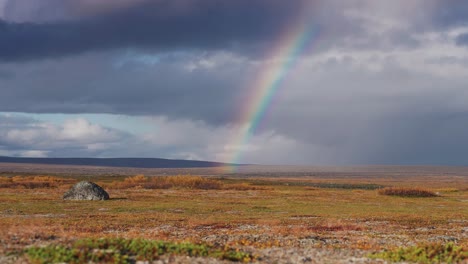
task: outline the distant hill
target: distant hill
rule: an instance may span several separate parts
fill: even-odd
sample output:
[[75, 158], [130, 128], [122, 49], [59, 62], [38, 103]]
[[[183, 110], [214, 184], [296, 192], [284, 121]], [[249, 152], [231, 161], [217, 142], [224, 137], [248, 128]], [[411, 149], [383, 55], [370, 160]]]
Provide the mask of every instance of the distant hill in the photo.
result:
[[30, 158], [8, 157], [4, 157], [0, 156], [0, 163], [21, 163], [36, 164], [59, 165], [72, 165], [93, 166], [116, 167], [150, 168], [196, 168], [213, 167], [228, 166], [232, 164], [205, 161], [185, 160], [178, 160], [155, 158]]

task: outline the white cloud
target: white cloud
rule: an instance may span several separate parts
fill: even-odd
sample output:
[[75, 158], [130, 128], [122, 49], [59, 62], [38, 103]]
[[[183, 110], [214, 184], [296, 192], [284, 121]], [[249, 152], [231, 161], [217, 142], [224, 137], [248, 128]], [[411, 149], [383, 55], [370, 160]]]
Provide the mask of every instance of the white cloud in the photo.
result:
[[250, 62], [244, 57], [234, 54], [226, 52], [216, 52], [214, 53], [202, 54], [191, 58], [185, 62], [183, 66], [187, 71], [192, 72], [198, 70], [202, 70], [215, 71], [220, 69], [218, 68], [225, 68], [231, 65], [244, 65]]
[[0, 115], [0, 137], [0, 147], [9, 154], [13, 153], [17, 156], [28, 156], [41, 157], [49, 155], [84, 156], [95, 155], [114, 147], [124, 141], [128, 135], [115, 129], [105, 128], [96, 124], [92, 124], [83, 118], [71, 119], [66, 120], [60, 125], [25, 118], [21, 116], [13, 115]]
[[97, 124], [91, 124], [88, 120], [81, 118], [76, 119], [68, 120], [64, 122], [57, 135], [59, 139], [66, 140], [74, 140], [80, 142], [86, 142], [90, 140], [100, 142], [110, 142], [114, 141], [118, 139], [120, 135], [115, 131], [103, 127]]

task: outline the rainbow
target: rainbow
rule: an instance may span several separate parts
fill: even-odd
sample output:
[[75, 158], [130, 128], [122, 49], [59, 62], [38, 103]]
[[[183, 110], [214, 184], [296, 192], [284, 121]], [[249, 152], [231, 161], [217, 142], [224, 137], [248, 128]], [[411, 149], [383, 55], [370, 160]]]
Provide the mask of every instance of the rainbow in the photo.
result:
[[[264, 120], [267, 112], [277, 92], [283, 85], [291, 71], [297, 63], [299, 57], [309, 45], [318, 35], [318, 28], [308, 23], [308, 21], [301, 20], [299, 23], [295, 23], [293, 27], [286, 31], [287, 33], [283, 35], [272, 50], [269, 57], [275, 58], [274, 60], [267, 63], [268, 66], [261, 70], [257, 77], [251, 84], [252, 93], [247, 102], [243, 112], [241, 114], [238, 123], [244, 125], [243, 129], [234, 138], [229, 146], [230, 156], [227, 160], [228, 163], [235, 164], [239, 163], [241, 156], [248, 145], [252, 137]], [[234, 172], [237, 166], [231, 166], [227, 171]]]

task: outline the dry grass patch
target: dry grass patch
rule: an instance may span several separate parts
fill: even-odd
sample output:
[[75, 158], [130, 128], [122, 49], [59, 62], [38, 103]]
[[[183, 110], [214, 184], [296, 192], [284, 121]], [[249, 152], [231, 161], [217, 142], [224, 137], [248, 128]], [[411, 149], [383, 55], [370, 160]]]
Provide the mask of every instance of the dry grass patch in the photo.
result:
[[266, 187], [252, 186], [251, 184], [247, 183], [239, 183], [235, 184], [225, 184], [222, 189], [229, 190], [245, 191], [248, 190], [268, 190], [268, 188]]
[[460, 190], [456, 188], [440, 188], [436, 189], [437, 192], [446, 193], [450, 193], [459, 192]]
[[437, 197], [438, 195], [434, 192], [426, 189], [420, 188], [395, 187], [387, 187], [389, 188], [384, 188], [379, 190], [378, 193], [382, 195], [398, 196], [405, 197]]

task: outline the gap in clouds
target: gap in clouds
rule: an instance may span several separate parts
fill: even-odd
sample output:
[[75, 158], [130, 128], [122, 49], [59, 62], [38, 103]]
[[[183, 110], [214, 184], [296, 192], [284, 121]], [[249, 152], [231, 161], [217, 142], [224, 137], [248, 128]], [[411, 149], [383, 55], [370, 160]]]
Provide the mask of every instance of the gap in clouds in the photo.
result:
[[[218, 126], [213, 126], [201, 121], [183, 120], [170, 120], [166, 117], [109, 115], [39, 114], [1, 113], [0, 118], [0, 155], [23, 157], [150, 157], [178, 159], [219, 161], [225, 161], [229, 155], [230, 151], [225, 139], [239, 132], [242, 128], [236, 125]], [[290, 149], [297, 147], [297, 142], [274, 132], [270, 131], [255, 136], [248, 148], [248, 161], [252, 163], [272, 163], [272, 156], [267, 155], [275, 148]], [[273, 158], [273, 163], [281, 162], [297, 163], [297, 160], [288, 160], [286, 155], [280, 158]]]

